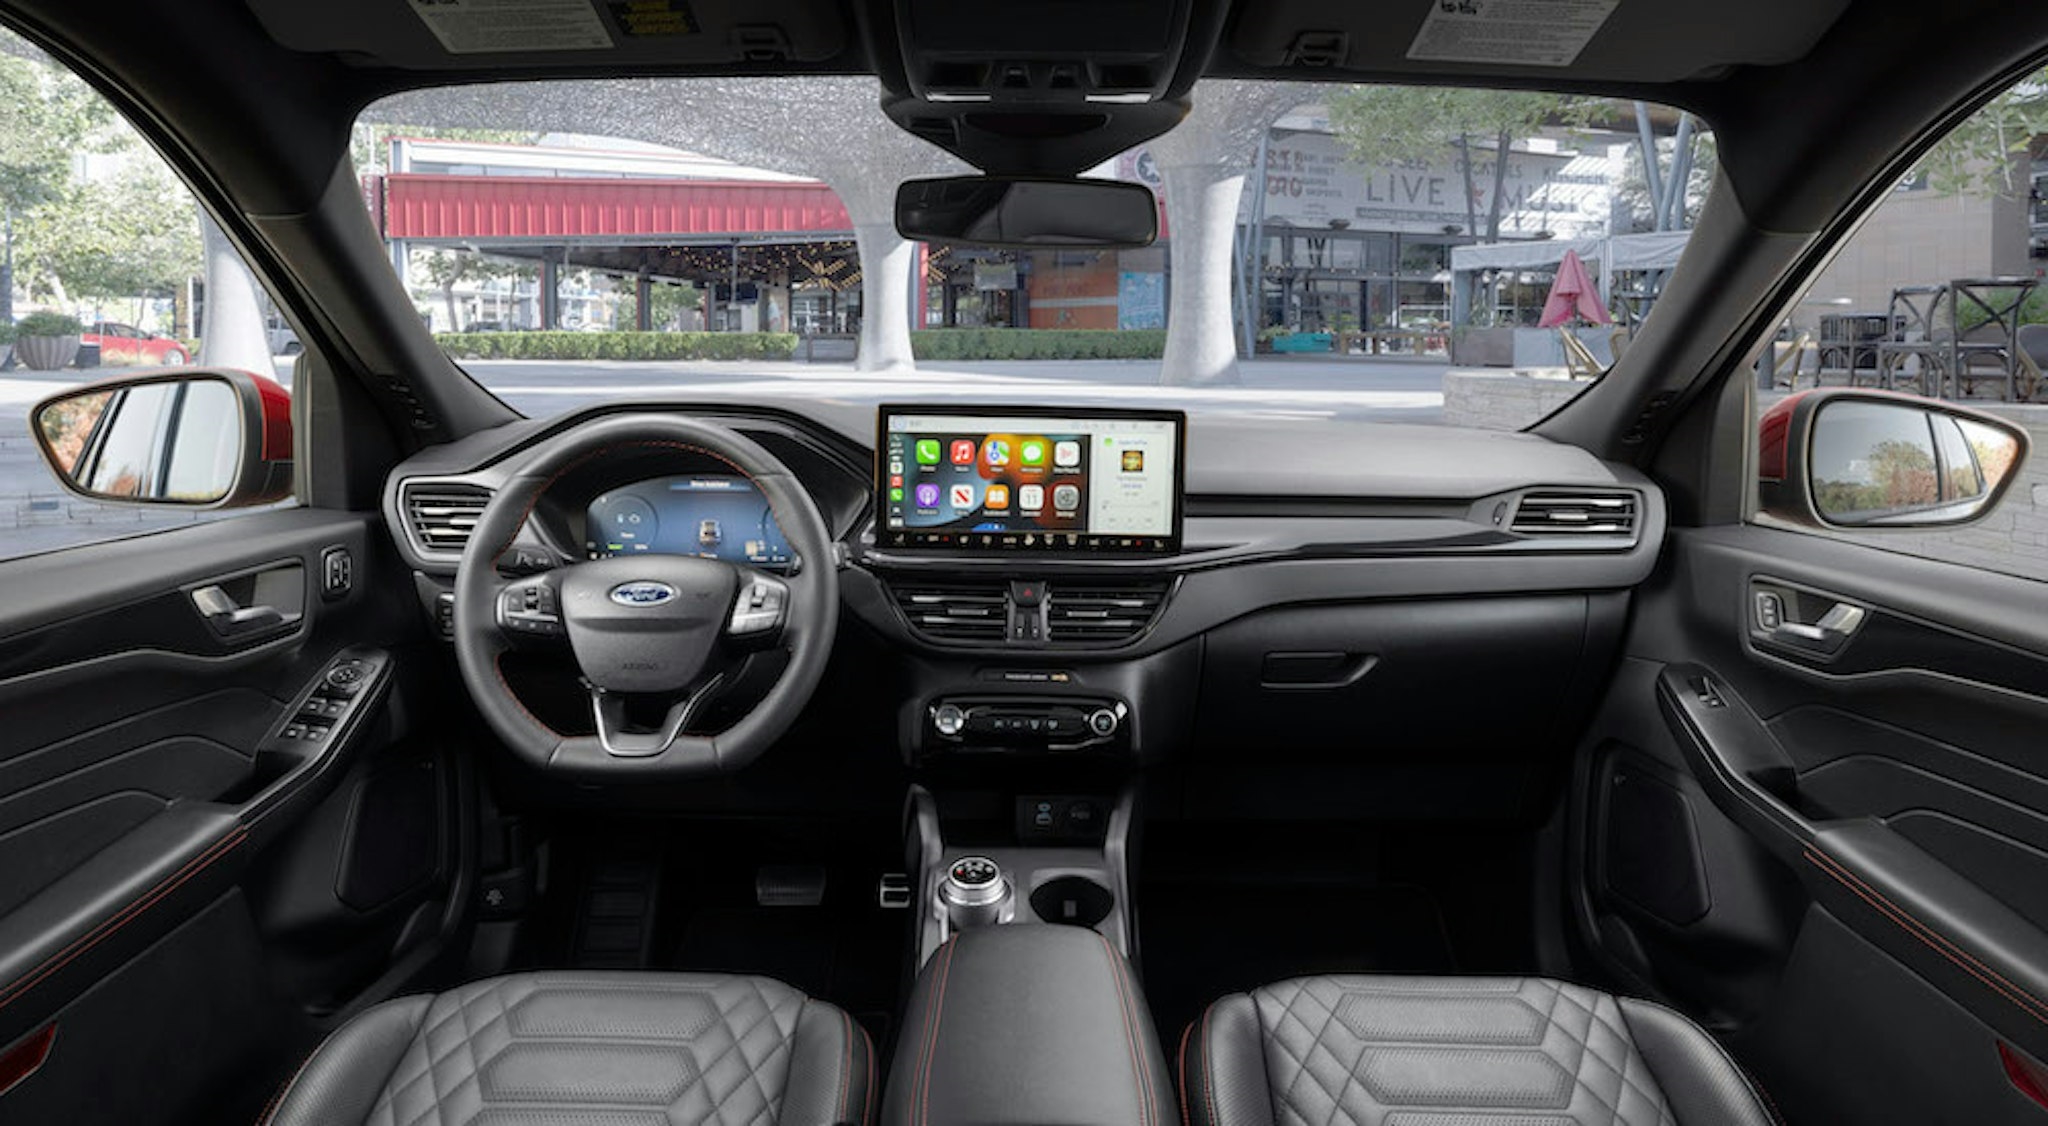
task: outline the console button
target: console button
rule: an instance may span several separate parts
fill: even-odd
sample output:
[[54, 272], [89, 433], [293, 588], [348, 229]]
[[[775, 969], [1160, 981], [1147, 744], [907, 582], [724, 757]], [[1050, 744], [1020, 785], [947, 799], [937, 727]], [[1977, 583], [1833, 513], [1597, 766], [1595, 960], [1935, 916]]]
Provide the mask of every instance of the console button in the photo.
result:
[[1099, 737], [1108, 737], [1117, 731], [1120, 721], [1116, 713], [1108, 708], [1094, 710], [1087, 718], [1089, 730]]
[[953, 737], [958, 735], [967, 727], [967, 716], [957, 705], [947, 704], [936, 708], [933, 714], [934, 727], [942, 736]]

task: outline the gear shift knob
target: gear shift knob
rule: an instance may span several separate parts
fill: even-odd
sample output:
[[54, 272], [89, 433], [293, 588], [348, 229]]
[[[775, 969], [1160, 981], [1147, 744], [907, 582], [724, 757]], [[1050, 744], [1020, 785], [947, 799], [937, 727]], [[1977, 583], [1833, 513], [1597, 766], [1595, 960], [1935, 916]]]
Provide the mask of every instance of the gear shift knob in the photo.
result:
[[1014, 894], [1012, 883], [995, 861], [984, 856], [963, 856], [951, 863], [939, 885], [938, 895], [955, 930], [1003, 922], [1012, 914]]

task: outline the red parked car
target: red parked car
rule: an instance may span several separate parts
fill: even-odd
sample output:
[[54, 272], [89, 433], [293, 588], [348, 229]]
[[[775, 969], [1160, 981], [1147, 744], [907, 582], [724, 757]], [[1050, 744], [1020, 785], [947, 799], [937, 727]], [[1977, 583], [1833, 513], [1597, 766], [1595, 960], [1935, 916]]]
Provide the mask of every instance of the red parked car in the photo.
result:
[[101, 366], [182, 366], [191, 363], [191, 356], [185, 347], [174, 338], [117, 322], [91, 322], [80, 336], [81, 346], [78, 362], [80, 367]]

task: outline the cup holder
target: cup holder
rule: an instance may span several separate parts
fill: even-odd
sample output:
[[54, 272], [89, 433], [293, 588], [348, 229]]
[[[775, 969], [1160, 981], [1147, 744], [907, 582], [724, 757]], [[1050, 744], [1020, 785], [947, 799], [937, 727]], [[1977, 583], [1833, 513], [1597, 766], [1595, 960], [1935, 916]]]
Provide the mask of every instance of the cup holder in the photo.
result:
[[1029, 900], [1032, 909], [1039, 919], [1047, 923], [1094, 927], [1109, 917], [1114, 907], [1114, 897], [1110, 891], [1094, 880], [1081, 876], [1063, 876], [1048, 881], [1033, 891]]

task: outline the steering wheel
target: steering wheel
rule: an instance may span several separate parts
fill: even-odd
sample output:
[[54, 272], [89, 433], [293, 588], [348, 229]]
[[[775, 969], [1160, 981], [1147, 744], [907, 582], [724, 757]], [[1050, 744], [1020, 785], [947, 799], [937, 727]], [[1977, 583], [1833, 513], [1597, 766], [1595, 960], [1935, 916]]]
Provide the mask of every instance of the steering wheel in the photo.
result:
[[[735, 770], [753, 761], [787, 730], [820, 681], [836, 632], [838, 600], [834, 545], [816, 506], [790, 471], [757, 443], [724, 426], [678, 416], [635, 415], [599, 420], [558, 437], [500, 488], [478, 519], [457, 573], [454, 611], [455, 646], [463, 680], [487, 722], [519, 759], [545, 771], [589, 781], [683, 777]], [[528, 577], [504, 580], [497, 566], [541, 497], [565, 472], [611, 453], [671, 450], [720, 461], [759, 487], [799, 564], [784, 578], [715, 559], [649, 553], [575, 563]], [[516, 647], [566, 645], [572, 652], [591, 696], [596, 735], [564, 735], [525, 709], [503, 676], [500, 659]], [[787, 651], [787, 666], [760, 702], [726, 730], [713, 734], [688, 734], [690, 722], [733, 676], [747, 656], [777, 647]], [[659, 712], [659, 722], [635, 722]]]

